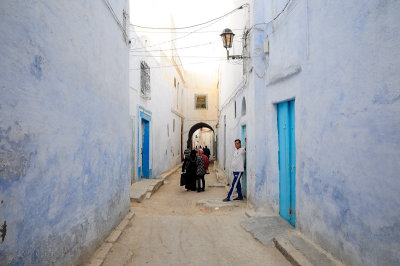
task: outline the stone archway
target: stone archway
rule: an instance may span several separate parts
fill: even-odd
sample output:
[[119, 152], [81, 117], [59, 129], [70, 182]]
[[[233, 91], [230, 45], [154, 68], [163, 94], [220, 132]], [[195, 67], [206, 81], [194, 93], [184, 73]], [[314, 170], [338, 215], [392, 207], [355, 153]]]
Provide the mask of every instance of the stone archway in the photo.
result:
[[188, 146], [191, 150], [193, 148], [192, 145], [192, 138], [195, 131], [201, 128], [208, 128], [213, 131], [214, 135], [215, 133], [215, 132], [213, 128], [209, 125], [205, 123], [201, 122], [192, 126], [190, 130], [189, 129], [187, 144], [187, 148]]

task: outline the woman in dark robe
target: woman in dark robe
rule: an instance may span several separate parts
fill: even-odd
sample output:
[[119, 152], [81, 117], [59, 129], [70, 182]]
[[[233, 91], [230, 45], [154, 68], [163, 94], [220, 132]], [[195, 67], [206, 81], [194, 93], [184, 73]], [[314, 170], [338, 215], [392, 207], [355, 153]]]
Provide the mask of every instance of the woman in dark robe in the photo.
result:
[[182, 168], [183, 172], [185, 172], [185, 187], [187, 190], [196, 191], [196, 172], [197, 168], [196, 161], [196, 151], [192, 150], [188, 159], [189, 160], [185, 160], [185, 161]]

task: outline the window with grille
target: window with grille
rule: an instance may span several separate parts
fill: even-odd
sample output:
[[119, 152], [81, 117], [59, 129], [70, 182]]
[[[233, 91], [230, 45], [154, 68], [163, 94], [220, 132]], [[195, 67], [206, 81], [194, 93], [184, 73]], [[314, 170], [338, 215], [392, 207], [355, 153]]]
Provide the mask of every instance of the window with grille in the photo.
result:
[[207, 109], [207, 95], [195, 95], [195, 109]]
[[146, 62], [145, 61], [141, 61], [141, 96], [146, 98], [150, 99], [150, 69]]

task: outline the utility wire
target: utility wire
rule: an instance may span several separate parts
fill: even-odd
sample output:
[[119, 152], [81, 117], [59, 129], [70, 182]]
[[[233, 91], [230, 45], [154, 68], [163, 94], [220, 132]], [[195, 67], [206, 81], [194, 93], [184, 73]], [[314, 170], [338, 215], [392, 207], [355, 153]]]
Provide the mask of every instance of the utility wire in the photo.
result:
[[[185, 49], [193, 48], [197, 47], [210, 45], [221, 41], [219, 39], [218, 41], [210, 42], [196, 45], [184, 47], [175, 48], [167, 49], [162, 49], [162, 51], [178, 50]], [[133, 50], [135, 52], [157, 52], [161, 50], [147, 50], [141, 51], [143, 50], [138, 50], [130, 49]]]
[[133, 26], [140, 28], [150, 29], [167, 30], [175, 30], [186, 29], [201, 26], [210, 23], [214, 21], [217, 21], [243, 8], [243, 7], [247, 5], [248, 4], [245, 4], [221, 16], [205, 22], [194, 25], [182, 27], [169, 28], [159, 27], [151, 27], [143, 26], [135, 24], [130, 24]]
[[[164, 51], [178, 50], [191, 48], [205, 46], [213, 44], [222, 41], [220, 40], [210, 42], [201, 44], [190, 46], [177, 48], [165, 49], [146, 50], [147, 48], [147, 47], [131, 48], [130, 51], [133, 52], [144, 52], [142, 53], [149, 52], [157, 52], [161, 50]], [[234, 39], [234, 42], [241, 42], [241, 40]], [[157, 46], [156, 45], [156, 44], [148, 46], [149, 47]], [[172, 42], [173, 40], [169, 40], [171, 41], [165, 41], [168, 42]], [[241, 38], [244, 36], [239, 36], [237, 37]], [[173, 39], [175, 40], [177, 39]]]
[[[185, 65], [199, 64], [210, 63], [223, 61], [227, 61], [227, 60], [225, 57], [224, 59], [218, 60], [213, 60], [205, 61], [190, 63], [186, 63]], [[153, 67], [149, 67], [150, 69], [159, 68], [166, 68], [179, 66], [183, 66], [183, 64], [173, 64], [175, 65], [158, 66]], [[134, 68], [132, 69], [128, 69], [131, 70], [141, 70], [141, 68]]]
[[124, 36], [125, 41], [126, 43], [128, 39], [129, 41], [128, 35], [125, 28], [124, 27], [116, 15], [111, 5], [108, 1], [109, 0], [103, 0], [103, 1], [106, 5], [114, 19], [122, 31]]
[[[181, 56], [180, 54], [179, 58], [206, 58], [223, 59], [227, 57], [223, 57], [219, 56], [220, 57], [212, 56], [206, 56], [190, 55], [185, 56], [187, 55]], [[164, 55], [155, 56], [151, 55], [145, 55], [131, 54], [131, 56], [140, 57], [165, 57], [170, 58], [170, 56]]]
[[[186, 33], [190, 33], [192, 32], [185, 31], [181, 31], [177, 32], [173, 31], [135, 31], [135, 33], [142, 33], [159, 34], [169, 34], [173, 33], [180, 34]], [[203, 31], [199, 32], [193, 32], [198, 34], [207, 33], [219, 33], [222, 31]], [[244, 29], [232, 29], [232, 31], [241, 31]]]
[[[152, 47], [167, 43], [172, 42], [176, 40], [184, 38], [192, 34], [193, 33], [197, 32], [204, 28], [208, 27], [216, 23], [222, 19], [221, 17], [220, 19], [212, 22], [212, 23], [198, 29], [188, 33], [180, 37], [178, 37], [174, 39], [166, 41], [159, 43], [154, 44], [147, 47]], [[131, 49], [131, 51], [138, 50], [142, 50], [148, 48], [142, 47], [144, 48]]]
[[291, 1], [292, 0], [288, 0], [283, 8], [274, 18], [267, 22], [257, 23], [252, 26], [248, 31], [249, 31], [254, 27], [258, 25], [265, 25], [270, 23], [273, 22], [278, 19], [281, 14], [285, 11]]

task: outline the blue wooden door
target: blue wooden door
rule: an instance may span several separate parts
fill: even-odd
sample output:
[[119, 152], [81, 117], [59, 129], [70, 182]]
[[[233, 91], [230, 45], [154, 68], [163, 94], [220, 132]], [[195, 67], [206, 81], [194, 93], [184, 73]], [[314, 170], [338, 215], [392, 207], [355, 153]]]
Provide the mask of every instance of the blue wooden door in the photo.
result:
[[290, 160], [290, 165], [289, 163], [290, 171], [290, 208], [289, 212], [290, 216], [290, 222], [294, 227], [296, 221], [295, 217], [296, 211], [296, 191], [295, 187], [296, 181], [296, 156], [295, 133], [295, 101], [293, 100], [289, 102], [289, 122], [290, 128], [289, 128], [290, 150], [290, 156], [289, 154]]
[[149, 160], [150, 156], [149, 157], [150, 149], [150, 124], [148, 120], [142, 119], [143, 134], [142, 139], [142, 176], [145, 178], [149, 178], [150, 176]]
[[278, 127], [279, 149], [279, 191], [280, 195], [279, 197], [280, 215], [286, 220], [294, 226], [295, 226], [295, 207], [296, 203], [295, 184], [296, 175], [295, 136], [295, 103], [293, 99], [292, 101], [279, 103], [277, 107], [278, 115]]
[[[242, 183], [241, 181], [242, 187], [242, 191], [243, 195], [247, 197], [247, 183], [246, 166], [246, 159], [245, 161], [245, 167], [242, 178]], [[241, 129], [241, 141], [242, 147], [245, 147], [245, 139], [247, 135], [246, 130], [246, 125], [243, 125]]]

